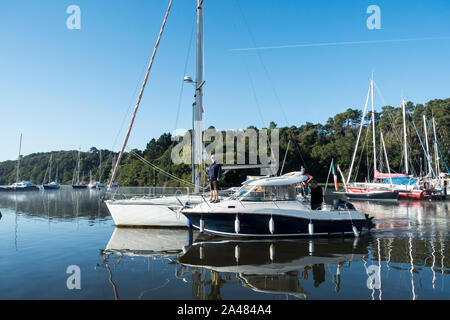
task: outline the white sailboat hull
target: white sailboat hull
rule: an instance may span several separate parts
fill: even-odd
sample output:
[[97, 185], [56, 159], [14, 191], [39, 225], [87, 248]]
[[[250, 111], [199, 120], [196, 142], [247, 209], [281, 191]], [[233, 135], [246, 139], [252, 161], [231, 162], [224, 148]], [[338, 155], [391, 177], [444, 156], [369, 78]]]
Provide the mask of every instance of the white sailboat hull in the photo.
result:
[[[107, 200], [105, 203], [113, 219], [116, 226], [130, 227], [135, 226], [186, 227], [188, 223], [187, 218], [179, 212], [181, 205], [176, 197], [163, 197], [154, 199], [138, 198], [123, 200]], [[200, 196], [185, 196], [177, 198], [183, 203], [190, 202], [188, 203], [195, 204], [202, 201]]]

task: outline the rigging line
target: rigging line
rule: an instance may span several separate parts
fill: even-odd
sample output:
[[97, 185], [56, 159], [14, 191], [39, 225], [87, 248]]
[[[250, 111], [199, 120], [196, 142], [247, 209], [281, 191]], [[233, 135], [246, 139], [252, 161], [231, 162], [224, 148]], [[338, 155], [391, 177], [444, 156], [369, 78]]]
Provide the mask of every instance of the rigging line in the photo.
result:
[[[114, 140], [113, 147], [112, 145], [111, 151], [115, 150], [114, 149], [120, 134], [121, 133], [127, 117], [130, 112], [132, 106], [132, 102], [135, 97], [139, 87], [139, 85], [144, 74], [146, 69], [146, 63], [144, 63], [142, 67], [141, 72], [137, 81], [136, 84], [135, 88], [129, 102], [128, 107], [123, 117], [120, 128], [118, 131]], [[148, 61], [149, 57], [145, 60]]]
[[414, 126], [415, 130], [422, 148], [425, 155], [425, 158], [427, 158], [428, 162], [427, 162], [430, 166], [432, 172], [435, 177], [435, 175], [434, 170], [431, 163], [429, 156], [429, 155], [426, 150], [424, 146], [421, 138], [419, 134], [418, 130], [416, 126], [413, 118], [411, 114], [409, 113], [408, 113]]
[[[194, 19], [193, 20], [190, 34], [190, 38], [188, 47], [188, 51], [186, 57], [184, 68], [183, 77], [186, 75], [189, 60], [192, 43], [193, 36], [196, 23], [196, 15], [194, 15]], [[178, 99], [178, 104], [174, 129], [175, 131], [178, 127], [179, 114], [180, 114], [182, 98], [184, 89], [184, 80], [183, 78], [181, 85], [180, 91]], [[175, 139], [174, 141], [172, 136], [172, 142], [170, 146], [170, 151], [168, 152], [171, 152], [173, 147], [175, 143]], [[169, 167], [168, 169], [170, 172], [171, 168], [171, 162], [169, 162]], [[167, 183], [167, 175], [166, 177], [166, 181], [164, 183], [164, 187]]]
[[132, 128], [139, 105], [148, 79], [149, 75], [161, 38], [167, 19], [173, 0], [170, 0], [170, 2], [163, 21], [159, 34], [157, 39], [147, 71], [141, 90], [139, 94], [135, 108], [133, 112], [129, 127], [126, 136], [120, 153], [113, 171], [109, 187], [111, 187], [113, 180], [114, 182], [115, 175], [121, 159], [129, 137], [131, 132], [131, 128]]
[[364, 142], [361, 149], [361, 154], [359, 159], [358, 162], [357, 166], [355, 170], [355, 174], [353, 180], [356, 181], [357, 177], [357, 176], [359, 172], [361, 161], [362, 160], [364, 151], [368, 143], [368, 135], [370, 131], [370, 126], [368, 126], [368, 131], [367, 129], [366, 134], [364, 138]]
[[[196, 18], [195, 14], [194, 17], [191, 29], [190, 38], [188, 47], [188, 51], [186, 57], [184, 68], [183, 77], [186, 76], [187, 69], [191, 50], [193, 37], [195, 26]], [[178, 102], [177, 114], [176, 115], [175, 128], [173, 129], [177, 129], [178, 125], [179, 116], [181, 107], [181, 102], [183, 93], [184, 85], [184, 79], [183, 79], [180, 91]]]
[[[253, 95], [260, 119], [262, 123], [262, 126], [264, 126], [264, 121], [261, 110], [258, 98], [257, 99], [256, 91], [254, 85], [253, 80], [250, 73], [249, 68], [244, 55], [241, 55], [243, 63], [245, 67], [249, 80]], [[231, 6], [229, 2], [230, 1], [226, 1], [228, 9], [235, 32], [236, 38], [239, 45], [241, 41], [236, 23], [233, 14]]]
[[438, 142], [436, 137], [431, 129], [431, 126], [429, 121], [427, 119], [428, 126], [432, 136], [434, 137], [435, 143], [436, 146], [438, 150], [446, 169], [447, 169], [447, 171], [450, 175], [450, 171], [444, 158], [439, 147]]
[[[260, 51], [257, 51], [257, 55], [262, 66], [264, 70], [269, 83], [272, 88], [275, 98], [282, 112], [286, 124], [287, 127], [289, 123], [284, 109], [282, 105], [277, 92], [274, 85], [267, 68], [263, 61]], [[253, 35], [250, 29], [249, 25], [241, 7], [239, 3], [239, 1], [236, 1], [238, 7], [250, 37], [250, 40], [253, 46], [255, 46], [255, 43]]]
[[171, 178], [172, 178], [177, 181], [180, 182], [194, 186], [192, 183], [182, 179], [160, 168], [149, 161], [138, 154], [133, 150], [129, 150], [130, 154], [134, 156], [139, 160], [156, 170]]
[[[402, 143], [401, 134], [398, 133], [395, 129], [393, 125], [394, 123], [394, 116], [391, 112], [391, 110], [387, 109], [388, 111], [387, 113], [392, 123], [392, 130], [394, 133], [399, 142]], [[376, 90], [384, 105], [384, 106], [388, 106], [376, 82], [374, 82], [374, 83]]]

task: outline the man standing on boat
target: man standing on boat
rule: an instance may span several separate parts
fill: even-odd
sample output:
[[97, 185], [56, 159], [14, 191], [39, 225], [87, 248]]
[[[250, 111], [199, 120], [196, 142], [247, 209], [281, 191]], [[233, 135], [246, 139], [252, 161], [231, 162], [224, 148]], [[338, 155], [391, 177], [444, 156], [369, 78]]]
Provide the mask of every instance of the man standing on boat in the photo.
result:
[[209, 173], [208, 177], [210, 182], [211, 195], [212, 201], [211, 199], [211, 203], [216, 203], [220, 201], [218, 195], [218, 183], [219, 183], [222, 172], [222, 165], [216, 162], [215, 156], [213, 154], [211, 157], [211, 164], [209, 168]]
[[316, 180], [312, 180], [310, 186], [311, 184], [311, 209], [314, 210], [321, 210], [321, 208], [323, 201], [323, 194], [322, 187], [319, 186]]
[[301, 192], [302, 196], [307, 196], [308, 194], [308, 185], [313, 178], [313, 176], [305, 172], [307, 171], [305, 169], [302, 165], [301, 170], [301, 174], [308, 177], [308, 180], [301, 182]]

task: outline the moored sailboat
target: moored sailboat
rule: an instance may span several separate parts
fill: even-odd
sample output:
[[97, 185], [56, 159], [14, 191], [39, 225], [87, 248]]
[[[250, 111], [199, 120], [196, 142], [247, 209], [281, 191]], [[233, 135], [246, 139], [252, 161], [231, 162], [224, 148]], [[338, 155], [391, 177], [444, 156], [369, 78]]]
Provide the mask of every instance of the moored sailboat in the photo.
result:
[[[56, 171], [56, 176], [54, 181], [51, 181], [51, 175], [52, 159], [52, 155], [50, 155], [50, 158], [48, 167], [46, 172], [44, 176], [44, 180], [42, 185], [45, 191], [46, 190], [56, 190], [60, 189], [60, 185], [57, 180], [58, 180], [58, 167]], [[44, 183], [46, 179], [47, 174], [48, 172], [48, 183]]]
[[80, 149], [78, 152], [77, 162], [74, 171], [74, 176], [72, 182], [72, 188], [75, 189], [86, 189], [87, 187], [87, 185], [83, 182], [80, 181], [80, 163], [81, 165]]

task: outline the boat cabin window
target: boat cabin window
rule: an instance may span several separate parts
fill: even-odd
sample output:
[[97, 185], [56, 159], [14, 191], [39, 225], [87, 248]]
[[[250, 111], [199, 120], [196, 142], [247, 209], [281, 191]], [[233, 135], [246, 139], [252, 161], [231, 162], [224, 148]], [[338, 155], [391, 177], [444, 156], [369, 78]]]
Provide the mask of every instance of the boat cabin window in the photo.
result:
[[248, 186], [246, 185], [241, 187], [241, 188], [236, 195], [240, 201], [286, 201], [290, 200], [291, 201], [296, 200], [296, 194], [294, 185], [268, 186]]

